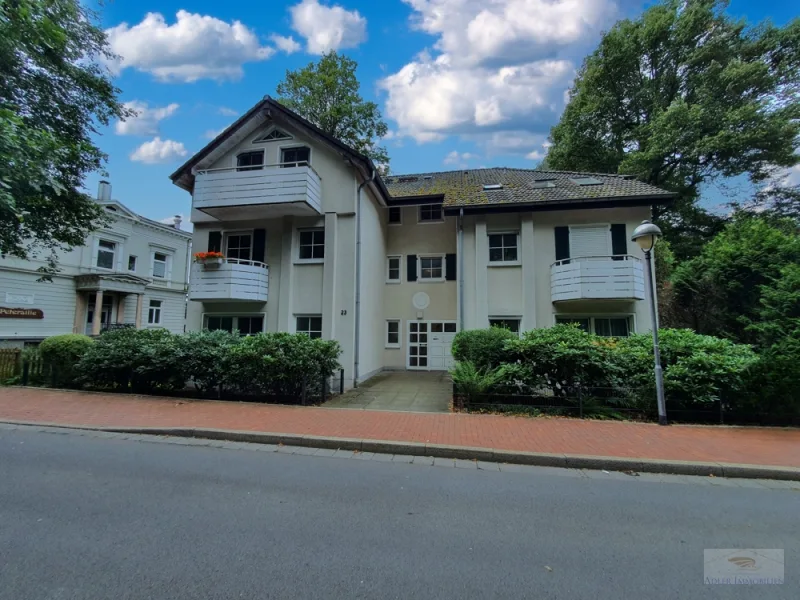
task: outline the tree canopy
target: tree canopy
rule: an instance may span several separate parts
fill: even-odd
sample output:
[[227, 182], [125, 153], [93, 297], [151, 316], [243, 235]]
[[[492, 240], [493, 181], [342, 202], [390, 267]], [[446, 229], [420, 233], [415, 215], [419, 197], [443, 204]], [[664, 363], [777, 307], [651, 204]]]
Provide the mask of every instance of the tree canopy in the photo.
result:
[[704, 239], [720, 230], [720, 221], [696, 206], [700, 186], [718, 178], [747, 174], [753, 183], [764, 181], [781, 168], [791, 167], [800, 161], [796, 151], [800, 137], [800, 18], [780, 28], [766, 22], [752, 27], [725, 14], [727, 0], [665, 0], [646, 10], [638, 20], [620, 20], [602, 39], [598, 48], [586, 59], [571, 90], [570, 99], [559, 123], [551, 130], [548, 165], [555, 169], [632, 174], [646, 182], [678, 193], [678, 198], [672, 207], [653, 209], [679, 257], [697, 253]]
[[372, 159], [383, 168], [388, 167], [389, 159], [386, 149], [377, 145], [380, 138], [386, 135], [388, 128], [376, 103], [364, 100], [359, 92], [360, 85], [356, 76], [357, 62], [332, 50], [315, 62], [295, 71], [287, 71], [285, 79], [277, 85], [278, 101], [305, 118], [327, 133]]
[[124, 118], [131, 114], [117, 99], [118, 93], [101, 61], [111, 57], [104, 32], [94, 24], [95, 15], [76, 0], [15, 0], [0, 4], [0, 254], [24, 258], [37, 249], [50, 249], [49, 270], [55, 269], [55, 249], [83, 244], [87, 234], [104, 222], [101, 209], [86, 195], [80, 191], [87, 173], [102, 169], [106, 157], [91, 139], [98, 125], [107, 125], [112, 118]]

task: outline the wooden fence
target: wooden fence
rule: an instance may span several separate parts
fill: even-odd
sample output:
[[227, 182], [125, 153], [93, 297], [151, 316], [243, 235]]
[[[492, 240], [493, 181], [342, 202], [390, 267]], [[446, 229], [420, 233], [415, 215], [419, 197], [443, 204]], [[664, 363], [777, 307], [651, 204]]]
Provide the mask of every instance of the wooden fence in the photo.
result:
[[4, 348], [0, 350], [0, 381], [10, 378], [21, 373], [21, 365], [22, 361], [21, 357], [22, 351], [17, 348]]

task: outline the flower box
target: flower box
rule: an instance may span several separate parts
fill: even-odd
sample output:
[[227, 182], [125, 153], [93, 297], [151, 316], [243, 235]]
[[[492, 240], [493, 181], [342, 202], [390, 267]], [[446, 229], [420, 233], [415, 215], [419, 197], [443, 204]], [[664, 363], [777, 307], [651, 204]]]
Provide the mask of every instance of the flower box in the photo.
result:
[[219, 252], [199, 252], [194, 255], [195, 262], [202, 264], [206, 268], [216, 268], [222, 265], [224, 261], [224, 256]]

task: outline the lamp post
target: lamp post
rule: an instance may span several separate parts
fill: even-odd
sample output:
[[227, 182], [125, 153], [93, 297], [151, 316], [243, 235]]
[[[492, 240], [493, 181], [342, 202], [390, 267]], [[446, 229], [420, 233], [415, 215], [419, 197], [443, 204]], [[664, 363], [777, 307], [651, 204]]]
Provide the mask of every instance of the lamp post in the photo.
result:
[[655, 290], [652, 266], [652, 251], [662, 233], [660, 229], [649, 221], [645, 220], [634, 230], [631, 240], [636, 242], [645, 253], [647, 275], [649, 291], [649, 300], [652, 322], [654, 354], [654, 363], [659, 421], [659, 425], [667, 425], [663, 373], [661, 364], [658, 334], [658, 319], [655, 301]]

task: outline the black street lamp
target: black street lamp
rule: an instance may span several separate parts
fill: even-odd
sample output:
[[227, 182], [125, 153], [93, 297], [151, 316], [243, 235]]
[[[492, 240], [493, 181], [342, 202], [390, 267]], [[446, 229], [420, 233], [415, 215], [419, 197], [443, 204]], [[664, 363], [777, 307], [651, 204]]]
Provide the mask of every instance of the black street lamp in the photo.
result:
[[663, 373], [661, 365], [658, 332], [658, 319], [655, 301], [656, 292], [652, 267], [652, 251], [662, 234], [661, 230], [654, 224], [646, 220], [634, 230], [631, 240], [636, 242], [645, 254], [646, 264], [653, 335], [654, 355], [654, 367], [656, 384], [659, 425], [667, 425]]

